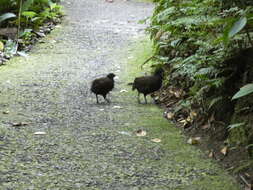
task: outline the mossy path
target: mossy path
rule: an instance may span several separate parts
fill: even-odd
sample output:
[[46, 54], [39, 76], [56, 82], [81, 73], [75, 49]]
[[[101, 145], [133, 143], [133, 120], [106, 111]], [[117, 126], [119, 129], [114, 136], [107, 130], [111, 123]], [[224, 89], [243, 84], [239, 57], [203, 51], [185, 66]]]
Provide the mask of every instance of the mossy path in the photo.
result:
[[[117, 0], [113, 3], [107, 3], [102, 0], [70, 0], [65, 2], [66, 11], [67, 15], [63, 24], [33, 49], [28, 58], [16, 58], [9, 62], [7, 66], [0, 67], [0, 189], [16, 190], [41, 189], [52, 190], [94, 189], [123, 190], [152, 189], [191, 190], [234, 190], [239, 189], [234, 180], [210, 160], [206, 159], [198, 149], [186, 144], [185, 140], [178, 130], [162, 118], [162, 111], [151, 103], [144, 105], [137, 104], [136, 95], [126, 84], [132, 81], [135, 76], [140, 75], [143, 71], [137, 70], [139, 64], [148, 57], [151, 49], [150, 45], [143, 32], [144, 26], [138, 24], [138, 20], [142, 19], [151, 14], [153, 7], [151, 3]], [[96, 77], [105, 75], [109, 72], [113, 72], [118, 75], [115, 90], [110, 94], [111, 104], [102, 103], [97, 106], [95, 98], [89, 91], [90, 81]], [[137, 137], [134, 132], [140, 129], [147, 131], [147, 135], [143, 137]], [[17, 127], [11, 125], [16, 122], [25, 122], [29, 125]], [[151, 142], [153, 138], [161, 139], [160, 143]], [[43, 135], [34, 135], [38, 131], [47, 133]]]

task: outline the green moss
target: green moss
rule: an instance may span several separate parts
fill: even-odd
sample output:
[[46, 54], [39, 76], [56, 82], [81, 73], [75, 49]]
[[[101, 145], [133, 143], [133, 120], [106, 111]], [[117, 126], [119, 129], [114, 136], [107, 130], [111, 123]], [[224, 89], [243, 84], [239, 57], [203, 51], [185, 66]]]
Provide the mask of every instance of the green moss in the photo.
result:
[[[136, 113], [143, 113], [131, 119], [132, 124], [122, 128], [129, 131], [135, 131], [139, 129], [147, 130], [147, 136], [140, 139], [140, 143], [144, 148], [146, 144], [154, 143], [150, 139], [157, 138], [161, 139], [160, 148], [167, 152], [165, 156], [155, 163], [146, 163], [149, 165], [161, 163], [162, 166], [166, 162], [172, 164], [171, 169], [172, 173], [167, 173], [163, 175], [167, 175], [169, 180], [178, 180], [178, 183], [183, 185], [175, 185], [174, 188], [172, 182], [172, 189], [198, 190], [212, 190], [216, 189], [223, 190], [235, 190], [239, 188], [234, 179], [225, 172], [215, 163], [211, 160], [207, 159], [199, 149], [186, 143], [187, 139], [182, 135], [180, 130], [174, 127], [174, 125], [163, 118], [163, 114], [161, 109], [151, 103], [145, 105], [137, 103], [136, 92], [132, 92], [129, 87], [129, 91], [124, 98], [128, 101], [136, 101]], [[134, 44], [132, 48], [128, 50], [128, 54], [133, 56], [125, 62], [125, 68], [127, 72], [122, 73], [123, 81], [131, 82], [136, 76], [143, 75], [144, 71], [148, 73], [150, 72], [149, 64], [153, 64], [151, 63], [145, 65], [143, 71], [140, 67], [145, 60], [152, 55], [152, 44], [146, 37]], [[130, 118], [124, 114], [117, 114], [116, 118], [119, 118], [127, 123]], [[152, 102], [150, 97], [147, 102]], [[124, 89], [124, 86], [120, 87]]]

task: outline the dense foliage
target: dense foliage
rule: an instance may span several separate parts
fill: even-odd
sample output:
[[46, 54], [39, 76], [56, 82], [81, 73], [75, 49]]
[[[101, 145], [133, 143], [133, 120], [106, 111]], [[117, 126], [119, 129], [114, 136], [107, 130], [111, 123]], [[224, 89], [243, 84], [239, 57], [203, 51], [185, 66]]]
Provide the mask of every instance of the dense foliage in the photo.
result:
[[250, 139], [253, 133], [252, 127], [246, 127], [243, 125], [236, 125], [237, 127], [231, 128], [232, 124], [241, 123], [232, 118], [235, 110], [235, 101], [230, 100], [242, 97], [253, 92], [253, 85], [247, 85], [238, 92], [239, 88], [248, 83], [252, 83], [253, 70], [250, 65], [253, 60], [253, 52], [252, 48], [253, 44], [252, 36], [253, 28], [253, 2], [250, 0], [168, 0], [157, 0], [156, 8], [151, 20], [151, 25], [149, 29], [152, 38], [154, 42], [154, 58], [157, 64], [166, 66], [168, 69], [168, 74], [167, 78], [169, 84], [183, 89], [186, 93], [185, 98], [178, 104], [179, 110], [183, 107], [191, 108], [198, 107], [201, 115], [209, 117], [215, 114], [216, 118], [224, 122], [226, 127], [229, 125], [228, 129], [233, 130], [244, 127], [244, 135], [249, 140], [244, 141], [241, 136], [235, 140], [238, 144], [242, 143], [247, 145], [251, 144]]
[[[61, 20], [59, 19], [62, 15], [61, 6], [57, 4], [60, 0], [1, 0], [0, 3], [0, 54], [3, 50], [5, 57], [9, 57], [16, 53], [18, 49], [23, 49], [36, 41], [35, 39], [38, 37], [44, 36], [44, 34], [51, 29], [50, 27]], [[49, 27], [44, 29], [40, 27], [45, 26], [45, 24]], [[3, 57], [3, 53], [1, 54]], [[0, 62], [1, 64], [1, 57]]]

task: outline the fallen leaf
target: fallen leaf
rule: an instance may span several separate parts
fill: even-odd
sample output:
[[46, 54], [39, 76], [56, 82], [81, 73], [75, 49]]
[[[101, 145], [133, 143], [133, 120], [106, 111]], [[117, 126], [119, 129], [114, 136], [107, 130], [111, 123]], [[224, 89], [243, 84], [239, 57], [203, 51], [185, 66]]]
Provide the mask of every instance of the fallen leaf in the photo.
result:
[[174, 94], [176, 98], [180, 98], [182, 94], [181, 91], [175, 91]]
[[188, 122], [192, 122], [193, 120], [189, 115], [186, 120]]
[[201, 127], [202, 129], [206, 129], [210, 128], [210, 125], [208, 124], [206, 124]]
[[163, 34], [165, 32], [163, 30], [159, 30], [156, 34], [154, 39], [157, 40], [159, 40]]
[[208, 156], [209, 158], [213, 158], [214, 156], [214, 152], [211, 150]]
[[186, 121], [188, 120], [182, 119], [178, 121], [183, 124], [183, 128], [184, 127], [190, 122]]
[[130, 136], [132, 135], [128, 132], [124, 131], [120, 131], [118, 133], [123, 135], [127, 135]]
[[147, 132], [141, 129], [139, 130], [137, 130], [136, 133], [137, 136], [146, 136], [147, 134]]
[[123, 89], [119, 91], [121, 92], [119, 93], [128, 92], [127, 90]]
[[228, 147], [226, 146], [223, 148], [222, 148], [220, 152], [225, 156], [227, 155], [228, 151]]
[[9, 111], [4, 111], [1, 113], [5, 114], [9, 114]]
[[35, 131], [34, 135], [46, 135], [46, 132], [40, 131], [36, 132]]
[[171, 88], [169, 91], [169, 93], [174, 94], [174, 92]]
[[151, 139], [152, 142], [159, 143], [161, 142], [161, 139], [157, 138], [153, 138], [155, 139]]
[[123, 107], [119, 106], [113, 106], [114, 109], [121, 109]]
[[197, 113], [195, 111], [191, 111], [190, 113], [190, 117], [193, 118], [197, 116]]
[[189, 138], [187, 142], [187, 143], [192, 145], [196, 145], [200, 143], [200, 139], [202, 138], [199, 137], [195, 137], [193, 138]]
[[170, 112], [168, 112], [166, 116], [168, 120], [169, 118], [169, 120], [173, 119], [174, 115], [174, 113]]
[[17, 123], [12, 123], [12, 126], [17, 127], [23, 126], [27, 126], [29, 124], [25, 122], [19, 122]]

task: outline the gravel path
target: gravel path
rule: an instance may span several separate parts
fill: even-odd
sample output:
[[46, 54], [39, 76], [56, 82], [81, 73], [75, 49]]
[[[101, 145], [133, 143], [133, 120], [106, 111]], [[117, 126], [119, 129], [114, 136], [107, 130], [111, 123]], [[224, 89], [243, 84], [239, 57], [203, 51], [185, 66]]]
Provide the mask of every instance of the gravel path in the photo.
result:
[[[65, 0], [65, 6], [67, 15], [63, 24], [56, 29], [53, 33], [44, 39], [45, 43], [38, 44], [33, 50], [28, 58], [15, 58], [6, 66], [0, 68], [0, 189], [7, 190], [53, 190], [70, 190], [74, 189], [91, 190], [134, 190], [143, 189], [151, 190], [155, 189], [188, 190], [232, 190], [239, 189], [231, 177], [204, 156], [198, 149], [186, 144], [181, 133], [162, 118], [162, 111], [152, 104], [144, 105], [137, 105], [136, 95], [131, 92], [119, 92], [123, 89], [130, 90], [126, 83], [131, 81], [137, 73], [133, 72], [134, 67], [128, 64], [128, 58], [135, 55], [133, 48], [144, 38], [143, 26], [137, 22], [152, 14], [153, 4], [143, 2], [116, 0], [112, 3], [108, 3], [103, 0]], [[103, 76], [109, 72], [113, 72], [119, 76], [116, 82], [116, 89], [110, 94], [111, 104], [103, 103], [97, 106], [95, 98], [89, 91], [90, 81], [96, 77]], [[147, 137], [137, 137], [134, 132], [139, 129], [147, 130]], [[161, 138], [161, 143], [151, 142], [152, 138]], [[29, 125], [12, 127], [13, 123], [20, 123]], [[46, 134], [35, 135], [38, 131]]]

